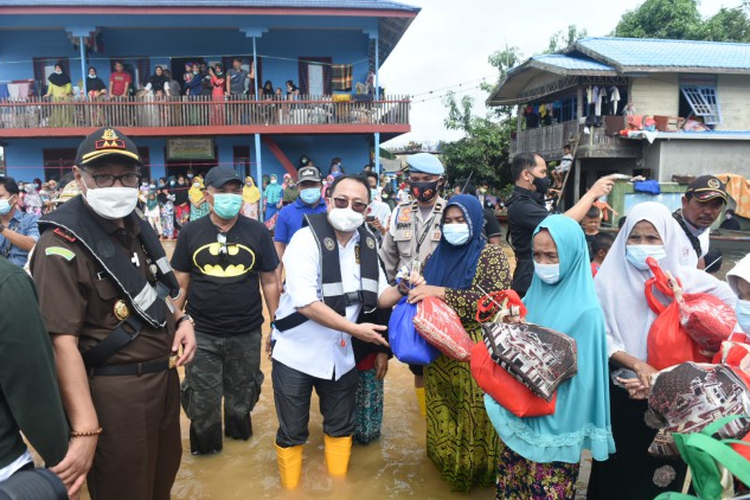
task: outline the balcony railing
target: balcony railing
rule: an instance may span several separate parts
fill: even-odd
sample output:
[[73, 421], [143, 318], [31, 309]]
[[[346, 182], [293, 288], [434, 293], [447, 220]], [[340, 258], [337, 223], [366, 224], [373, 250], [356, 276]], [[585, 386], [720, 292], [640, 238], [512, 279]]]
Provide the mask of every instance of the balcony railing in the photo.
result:
[[515, 140], [511, 142], [511, 155], [522, 152], [531, 152], [540, 154], [545, 157], [559, 158], [565, 145], [570, 144], [579, 138], [579, 151], [588, 150], [590, 155], [595, 156], [594, 149], [614, 149], [622, 147], [629, 148], [633, 145], [624, 141], [618, 135], [619, 130], [624, 128], [624, 118], [620, 116], [604, 116], [600, 127], [588, 127], [588, 133], [584, 133], [585, 125], [580, 125], [577, 120], [522, 131]]
[[76, 100], [58, 101], [40, 98], [34, 98], [22, 101], [0, 100], [0, 128], [18, 129], [83, 128], [106, 126], [158, 128], [169, 127], [194, 127], [264, 125], [301, 126], [334, 125], [408, 125], [410, 100], [404, 96], [394, 96], [378, 100], [361, 99], [352, 95], [352, 100], [341, 101], [337, 95], [335, 102], [332, 96], [301, 96], [296, 100], [251, 100], [247, 98], [214, 100], [211, 96], [184, 97], [174, 98], [151, 97], [113, 100], [86, 101]]

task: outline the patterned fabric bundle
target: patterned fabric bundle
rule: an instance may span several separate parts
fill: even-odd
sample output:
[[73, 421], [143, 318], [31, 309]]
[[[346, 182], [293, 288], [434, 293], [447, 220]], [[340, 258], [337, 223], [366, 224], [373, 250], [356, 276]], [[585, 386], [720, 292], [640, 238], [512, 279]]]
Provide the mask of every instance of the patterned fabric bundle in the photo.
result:
[[353, 75], [353, 66], [349, 64], [341, 64], [343, 65], [331, 64], [332, 90], [349, 91], [352, 89]]
[[463, 326], [457, 313], [443, 301], [435, 297], [429, 297], [418, 303], [417, 312], [413, 319], [414, 325], [420, 335], [430, 344], [452, 359], [465, 362], [470, 360], [473, 343]]
[[[742, 378], [730, 367], [723, 365], [715, 365], [686, 362], [661, 371], [655, 375], [651, 392], [649, 396], [649, 409], [646, 415], [648, 425], [660, 429], [649, 448], [649, 453], [656, 456], [679, 457], [679, 451], [672, 436], [673, 432], [688, 434], [700, 431], [710, 424], [724, 417], [750, 414], [750, 393]], [[719, 438], [743, 438], [750, 430], [750, 419], [737, 419], [719, 431]]]
[[577, 349], [575, 340], [565, 334], [534, 324], [519, 324], [487, 323], [482, 326], [484, 340], [494, 361], [539, 396], [550, 402], [559, 384], [577, 374]]

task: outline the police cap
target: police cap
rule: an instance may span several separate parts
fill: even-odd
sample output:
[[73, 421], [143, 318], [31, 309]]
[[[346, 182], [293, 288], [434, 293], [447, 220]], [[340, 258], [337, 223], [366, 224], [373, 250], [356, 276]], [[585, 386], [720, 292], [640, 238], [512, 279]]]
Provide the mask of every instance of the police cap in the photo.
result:
[[418, 154], [408, 155], [406, 159], [408, 166], [408, 172], [422, 173], [432, 175], [443, 175], [445, 171], [444, 167], [440, 160], [434, 155], [427, 153], [416, 153]]
[[87, 136], [79, 146], [75, 162], [75, 165], [81, 167], [98, 161], [104, 158], [121, 161], [125, 160], [130, 163], [140, 166], [143, 164], [141, 157], [135, 144], [129, 137], [114, 128], [108, 127], [104, 127]]

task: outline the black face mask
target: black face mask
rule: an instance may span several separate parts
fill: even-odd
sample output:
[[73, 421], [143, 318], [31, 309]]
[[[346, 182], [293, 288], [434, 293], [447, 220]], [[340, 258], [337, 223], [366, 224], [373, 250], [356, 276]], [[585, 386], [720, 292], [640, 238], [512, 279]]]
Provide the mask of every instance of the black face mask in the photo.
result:
[[531, 183], [536, 187], [538, 194], [544, 195], [548, 190], [551, 184], [551, 180], [547, 177], [538, 177], [534, 176], [534, 181]]
[[409, 181], [411, 195], [412, 194], [419, 202], [426, 203], [432, 200], [436, 196], [439, 180], [428, 182], [415, 182]]

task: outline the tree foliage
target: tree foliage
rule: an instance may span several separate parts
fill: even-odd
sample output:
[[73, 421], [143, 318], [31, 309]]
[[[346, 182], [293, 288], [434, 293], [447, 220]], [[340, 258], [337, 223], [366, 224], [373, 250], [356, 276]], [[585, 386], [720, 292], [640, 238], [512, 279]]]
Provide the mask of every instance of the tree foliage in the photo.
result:
[[698, 0], [646, 0], [641, 6], [625, 13], [615, 29], [613, 36], [632, 38], [680, 39], [742, 42], [750, 42], [750, 21], [742, 8], [723, 8], [715, 15], [706, 19], [702, 18], [698, 9]]
[[550, 37], [548, 48], [546, 53], [553, 53], [563, 49], [573, 44], [579, 40], [588, 36], [586, 29], [580, 29], [574, 24], [568, 25], [567, 33], [560, 31]]
[[464, 131], [465, 135], [462, 139], [443, 144], [441, 150], [448, 176], [451, 181], [468, 179], [470, 175], [475, 185], [484, 180], [496, 188], [503, 188], [511, 182], [508, 167], [507, 169], [511, 132], [515, 126], [513, 120], [507, 118], [499, 121], [484, 117], [480, 117], [472, 115], [473, 101], [468, 95], [459, 100], [450, 92], [443, 101], [448, 109], [448, 116], [444, 122], [447, 129]]

